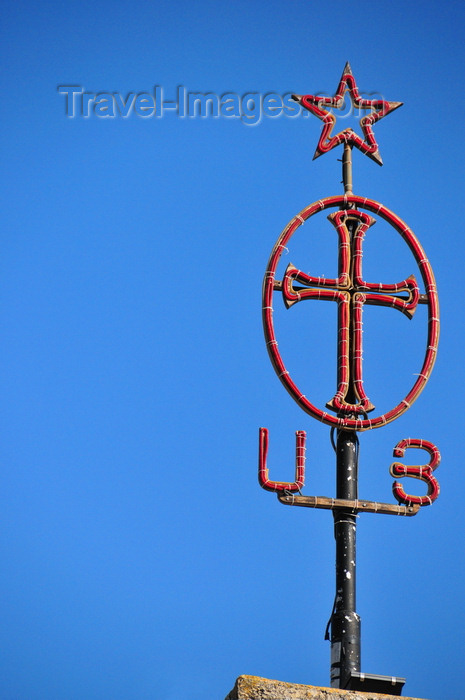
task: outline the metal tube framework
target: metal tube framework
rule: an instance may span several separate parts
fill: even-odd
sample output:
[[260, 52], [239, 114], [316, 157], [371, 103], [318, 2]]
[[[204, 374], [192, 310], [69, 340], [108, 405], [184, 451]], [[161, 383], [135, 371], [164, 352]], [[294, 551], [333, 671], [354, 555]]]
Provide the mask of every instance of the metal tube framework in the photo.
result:
[[[394, 457], [403, 457], [406, 448], [419, 448], [429, 453], [429, 463], [407, 466], [397, 462], [391, 463], [390, 472], [394, 478], [410, 477], [423, 481], [429, 490], [425, 496], [409, 495], [397, 480], [391, 486], [398, 505], [358, 499], [359, 432], [383, 426], [399, 417], [411, 406], [425, 386], [434, 365], [439, 337], [439, 310], [434, 275], [426, 255], [412, 231], [399, 217], [377, 202], [353, 194], [352, 147], [356, 147], [382, 166], [382, 162], [372, 128], [374, 123], [399, 107], [403, 103], [362, 99], [347, 63], [334, 97], [307, 95], [293, 95], [293, 99], [322, 120], [324, 125], [314, 158], [344, 143], [342, 166], [344, 196], [327, 197], [308, 206], [292, 219], [282, 232], [271, 253], [263, 282], [263, 323], [269, 356], [279, 378], [291, 396], [306, 413], [330, 426], [336, 437], [336, 498], [301, 495], [305, 477], [306, 432], [296, 431], [295, 481], [291, 482], [270, 480], [267, 465], [268, 429], [259, 428], [259, 483], [265, 490], [276, 492], [280, 502], [286, 505], [330, 509], [333, 513], [336, 556], [335, 579], [336, 589], [333, 609], [328, 627], [331, 646], [331, 686], [335, 688], [400, 694], [405, 679], [361, 673], [361, 622], [356, 610], [356, 525], [359, 512], [414, 516], [422, 506], [431, 505], [439, 493], [439, 485], [433, 473], [440, 461], [439, 451], [433, 443], [422, 439], [410, 438], [400, 440], [394, 448]], [[409, 392], [392, 410], [369, 419], [367, 414], [375, 408], [364, 392], [362, 373], [362, 313], [364, 304], [389, 306], [399, 310], [411, 319], [418, 304], [426, 304], [428, 309], [428, 328], [426, 350], [421, 370]], [[325, 408], [335, 412], [335, 416], [315, 406], [292, 380], [279, 351], [273, 321], [273, 292], [281, 293], [287, 309], [305, 299], [328, 300], [338, 303], [338, 390]], [[311, 276], [289, 263], [281, 280], [276, 277], [278, 264], [294, 232], [312, 216], [324, 210], [336, 207], [340, 209], [327, 217], [338, 233], [339, 264], [337, 280]], [[425, 289], [422, 294], [414, 276], [395, 284], [365, 282], [362, 270], [363, 237], [375, 220], [363, 210], [379, 215], [400, 234], [409, 247], [419, 268]], [[341, 109], [346, 91], [350, 93], [353, 106], [371, 112], [360, 120], [364, 140], [348, 128], [332, 137], [335, 118], [329, 108]]]

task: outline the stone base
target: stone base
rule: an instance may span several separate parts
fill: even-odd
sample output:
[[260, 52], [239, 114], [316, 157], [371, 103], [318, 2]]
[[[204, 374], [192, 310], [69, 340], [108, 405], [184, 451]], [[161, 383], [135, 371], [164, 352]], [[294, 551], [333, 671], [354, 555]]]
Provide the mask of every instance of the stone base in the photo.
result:
[[[295, 684], [252, 676], [244, 675], [238, 677], [234, 688], [224, 700], [391, 700], [398, 700], [398, 696], [376, 693], [344, 690]], [[403, 698], [403, 700], [420, 700], [413, 698]]]

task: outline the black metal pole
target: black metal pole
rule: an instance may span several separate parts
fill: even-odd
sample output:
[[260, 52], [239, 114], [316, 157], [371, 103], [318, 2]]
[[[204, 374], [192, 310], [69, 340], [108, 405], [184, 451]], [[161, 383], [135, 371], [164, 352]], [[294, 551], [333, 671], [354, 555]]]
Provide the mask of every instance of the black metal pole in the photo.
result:
[[[360, 619], [356, 611], [356, 514], [350, 509], [338, 509], [333, 512], [334, 516], [334, 529], [336, 544], [336, 593], [335, 604], [331, 622], [331, 687], [346, 688], [352, 671], [360, 671], [361, 656], [360, 633]], [[355, 500], [358, 496], [358, 441], [355, 432], [339, 430], [337, 436], [336, 448], [337, 462], [337, 498]]]

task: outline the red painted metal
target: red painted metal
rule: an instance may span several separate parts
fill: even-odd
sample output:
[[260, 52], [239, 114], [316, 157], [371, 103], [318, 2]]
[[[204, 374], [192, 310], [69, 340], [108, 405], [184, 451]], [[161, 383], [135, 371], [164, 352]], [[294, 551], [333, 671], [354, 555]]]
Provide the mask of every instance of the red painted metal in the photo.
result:
[[425, 450], [430, 454], [430, 460], [427, 465], [417, 466], [406, 466], [398, 462], [391, 463], [390, 472], [393, 477], [410, 477], [418, 479], [425, 482], [428, 487], [428, 494], [422, 497], [406, 494], [402, 486], [398, 481], [394, 482], [392, 487], [393, 493], [398, 502], [407, 505], [412, 505], [417, 504], [421, 506], [431, 505], [438, 496], [440, 491], [439, 483], [433, 475], [433, 471], [436, 469], [440, 462], [441, 457], [438, 448], [432, 443], [425, 440], [408, 438], [398, 442], [393, 451], [393, 456], [398, 457], [403, 457], [406, 449], [411, 448], [417, 448]]
[[[342, 75], [336, 93], [333, 97], [306, 95], [293, 95], [293, 99], [297, 101], [306, 109], [323, 121], [324, 126], [314, 155], [314, 159], [343, 143], [356, 147], [382, 166], [382, 161], [372, 127], [378, 121], [402, 105], [402, 102], [392, 102], [379, 99], [362, 99], [349, 64], [347, 62]], [[345, 129], [332, 137], [332, 131], [336, 121], [334, 114], [326, 108], [342, 109], [346, 92], [349, 93], [353, 106], [363, 110], [370, 110], [370, 114], [362, 117], [360, 123], [364, 136], [364, 140], [350, 128]]]
[[[263, 282], [263, 322], [268, 351], [274, 368], [285, 387], [301, 408], [316, 419], [335, 427], [359, 431], [380, 427], [402, 415], [418, 397], [425, 385], [435, 362], [439, 337], [439, 308], [434, 274], [421, 245], [410, 228], [395, 214], [378, 202], [354, 195], [340, 195], [319, 200], [303, 209], [285, 228], [272, 250]], [[428, 304], [428, 330], [426, 350], [422, 367], [412, 387], [403, 399], [392, 410], [370, 419], [365, 415], [374, 408], [364, 390], [362, 372], [362, 338], [361, 319], [364, 304], [390, 305], [411, 319], [419, 302]], [[339, 310], [338, 367], [338, 379], [337, 392], [325, 407], [338, 413], [334, 416], [312, 404], [292, 380], [279, 352], [273, 324], [273, 294], [276, 290], [280, 292], [287, 308], [304, 299], [315, 299], [337, 301]], [[341, 208], [328, 217], [338, 233], [339, 265], [338, 279], [312, 277], [289, 265], [282, 280], [276, 280], [276, 271], [283, 251], [298, 228], [309, 218], [320, 211], [337, 207]], [[367, 210], [381, 217], [397, 230], [409, 247], [417, 263], [425, 288], [425, 295], [421, 295], [414, 275], [396, 284], [368, 283], [362, 277], [362, 246], [365, 233], [375, 220], [361, 210]], [[351, 377], [358, 403], [350, 403], [346, 397]], [[354, 342], [354, 364], [349, 366], [349, 353], [350, 331]], [[350, 220], [359, 223], [352, 242], [347, 225]], [[294, 282], [306, 285], [306, 288], [294, 288]], [[359, 414], [357, 418], [349, 417], [353, 413]], [[404, 293], [403, 297], [394, 296], [397, 293]], [[351, 318], [351, 299], [354, 304]]]
[[268, 479], [267, 457], [268, 451], [268, 430], [263, 427], [259, 429], [259, 465], [258, 476], [259, 484], [266, 490], [277, 492], [285, 492], [283, 491], [295, 492], [300, 491], [304, 484], [305, 466], [306, 432], [301, 430], [296, 432], [296, 461], [295, 482], [282, 482], [272, 481]]
[[[352, 178], [352, 149], [353, 145], [382, 166], [382, 162], [372, 126], [403, 103], [362, 98], [348, 63], [334, 97], [292, 95], [294, 99], [324, 122], [314, 158], [344, 143], [342, 166], [344, 195], [325, 198], [311, 204], [294, 217], [282, 232], [271, 253], [263, 282], [262, 316], [268, 352], [276, 373], [291, 396], [306, 413], [337, 430], [336, 441], [331, 437], [336, 454], [336, 498], [296, 495], [305, 482], [305, 432], [296, 432], [296, 475], [293, 483], [269, 480], [266, 464], [268, 449], [268, 430], [260, 427], [258, 479], [262, 488], [277, 492], [279, 501], [287, 505], [329, 509], [333, 511], [336, 546], [336, 595], [326, 637], [331, 640], [331, 687], [357, 688], [356, 682], [365, 674], [360, 674], [360, 618], [356, 611], [356, 519], [359, 512], [367, 512], [412, 516], [439, 496], [439, 485], [433, 473], [440, 461], [439, 451], [430, 441], [413, 439], [401, 440], [394, 449], [394, 457], [403, 457], [407, 448], [425, 449], [430, 455], [429, 464], [408, 466], [395, 462], [390, 465], [391, 476], [417, 478], [428, 486], [427, 496], [408, 495], [397, 480], [392, 487], [398, 505], [360, 500], [358, 496], [358, 439], [354, 432], [381, 427], [401, 416], [418, 397], [426, 384], [435, 362], [439, 338], [439, 307], [434, 275], [423, 249], [411, 229], [394, 213], [374, 200], [353, 195]], [[411, 319], [419, 304], [427, 304], [428, 328], [425, 353], [422, 366], [405, 398], [388, 411], [369, 419], [368, 414], [375, 409], [366, 393], [363, 381], [362, 336], [363, 309], [365, 305], [389, 306]], [[338, 304], [337, 377], [336, 392], [323, 410], [310, 402], [291, 378], [279, 351], [273, 320], [273, 295], [276, 291], [280, 294], [287, 309], [304, 300], [334, 301]], [[336, 278], [314, 277], [289, 263], [281, 279], [277, 278], [278, 265], [294, 234], [311, 216], [328, 209], [337, 209], [327, 215], [338, 236], [338, 271]], [[362, 267], [364, 237], [376, 220], [371, 214], [381, 218], [398, 232], [411, 251], [420, 272], [423, 293], [414, 275], [395, 283], [374, 283], [365, 280]], [[331, 109], [343, 109], [346, 92], [357, 109], [371, 111], [360, 120], [363, 139], [349, 127], [332, 136], [336, 118]], [[365, 688], [371, 692], [376, 688], [387, 688], [387, 677], [371, 676], [378, 683]]]
[[[275, 370], [290, 395], [306, 413], [337, 430], [336, 442], [332, 439], [336, 454], [336, 498], [295, 495], [305, 483], [305, 432], [296, 432], [296, 474], [294, 482], [270, 481], [267, 468], [268, 430], [260, 427], [259, 442], [259, 483], [265, 489], [277, 492], [281, 504], [333, 510], [336, 545], [336, 597], [328, 628], [331, 645], [331, 686], [350, 689], [352, 680], [361, 677], [360, 670], [360, 622], [355, 603], [356, 516], [359, 512], [369, 512], [413, 516], [424, 506], [431, 504], [439, 495], [439, 485], [432, 473], [440, 461], [439, 450], [429, 441], [413, 439], [401, 440], [394, 449], [394, 457], [403, 457], [407, 448], [425, 449], [430, 455], [429, 464], [406, 466], [398, 462], [391, 463], [390, 472], [393, 477], [411, 477], [425, 482], [428, 491], [426, 496], [408, 495], [397, 480], [392, 486], [398, 505], [361, 500], [358, 496], [358, 440], [354, 432], [380, 427], [400, 417], [417, 398], [426, 384], [435, 362], [439, 337], [439, 308], [434, 274], [422, 247], [412, 231], [398, 216], [378, 202], [352, 194], [352, 147], [356, 147], [382, 166], [382, 162], [372, 126], [403, 103], [362, 98], [350, 68], [347, 63], [334, 96], [292, 95], [294, 99], [324, 122], [314, 159], [344, 143], [343, 166], [344, 195], [324, 198], [308, 206], [292, 219], [282, 232], [271, 253], [263, 281], [262, 316], [269, 355]], [[393, 409], [369, 419], [368, 414], [375, 409], [366, 393], [363, 381], [362, 350], [362, 322], [364, 305], [390, 306], [411, 319], [419, 304], [427, 304], [428, 324], [426, 348], [422, 366], [406, 396]], [[338, 306], [337, 391], [323, 409], [311, 403], [291, 378], [279, 351], [273, 320], [273, 295], [276, 291], [281, 295], [287, 309], [304, 300], [323, 300], [336, 302]], [[277, 279], [278, 264], [294, 233], [314, 214], [336, 208], [327, 216], [338, 236], [338, 272], [336, 278], [314, 277], [289, 263], [281, 279]], [[376, 220], [368, 212], [381, 218], [396, 230], [410, 249], [420, 272], [423, 294], [414, 275], [396, 283], [374, 283], [365, 280], [362, 267], [364, 237]], [[354, 107], [370, 112], [360, 120], [363, 139], [349, 127], [332, 136], [336, 118], [331, 109], [342, 109], [347, 92]]]

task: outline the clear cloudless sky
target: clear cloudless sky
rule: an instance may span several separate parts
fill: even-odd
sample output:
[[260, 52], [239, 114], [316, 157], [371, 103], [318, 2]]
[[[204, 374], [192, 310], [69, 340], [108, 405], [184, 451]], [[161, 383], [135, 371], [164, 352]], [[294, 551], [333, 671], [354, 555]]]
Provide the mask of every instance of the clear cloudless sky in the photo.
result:
[[[1, 141], [2, 221], [0, 284], [2, 424], [0, 486], [0, 699], [5, 700], [222, 700], [240, 673], [328, 687], [330, 647], [323, 636], [334, 598], [334, 539], [331, 513], [282, 506], [257, 484], [258, 427], [270, 428], [270, 476], [287, 481], [293, 477], [295, 429], [308, 430], [306, 494], [334, 496], [336, 465], [327, 427], [303, 413], [282, 387], [268, 359], [261, 324], [261, 282], [271, 248], [287, 221], [312, 201], [342, 192], [339, 149], [311, 162], [322, 124], [316, 117], [266, 117], [252, 127], [239, 117], [181, 118], [174, 109], [158, 117], [103, 118], [90, 109], [90, 117], [66, 117], [66, 98], [56, 87], [74, 85], [89, 93], [151, 93], [161, 85], [165, 100], [175, 100], [179, 84], [189, 92], [334, 94], [347, 59], [362, 92], [405, 104], [374, 127], [384, 162], [383, 168], [354, 150], [354, 193], [380, 201], [404, 219], [420, 239], [435, 271], [441, 301], [442, 331], [437, 363], [427, 387], [409, 412], [387, 427], [360, 434], [360, 496], [393, 503], [389, 471], [394, 444], [406, 436], [428, 439], [441, 448], [440, 499], [411, 519], [364, 514], [359, 518], [357, 609], [362, 619], [362, 672], [407, 677], [404, 695], [439, 700], [463, 700], [464, 608], [463, 350], [464, 336], [464, 2], [375, 2], [167, 0], [6, 2], [2, 9]], [[411, 387], [425, 340], [424, 306], [411, 322], [391, 309], [371, 307], [365, 317], [366, 389], [378, 408], [390, 408]], [[321, 405], [335, 392], [335, 305], [308, 302], [288, 311], [275, 299], [283, 350], [306, 395]], [[415, 262], [397, 236], [379, 221], [366, 238], [366, 262], [372, 281], [392, 282], [416, 272]], [[323, 215], [305, 229], [286, 259], [314, 275], [334, 275], [337, 239]], [[422, 494], [425, 486], [409, 483], [405, 489]], [[327, 250], [312, 247], [319, 238], [328, 242]]]

